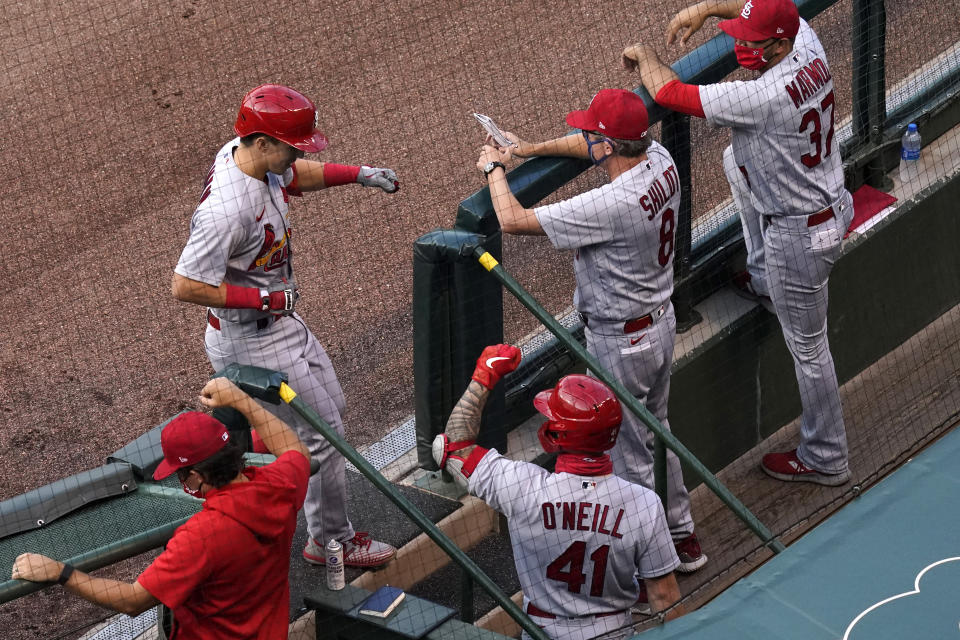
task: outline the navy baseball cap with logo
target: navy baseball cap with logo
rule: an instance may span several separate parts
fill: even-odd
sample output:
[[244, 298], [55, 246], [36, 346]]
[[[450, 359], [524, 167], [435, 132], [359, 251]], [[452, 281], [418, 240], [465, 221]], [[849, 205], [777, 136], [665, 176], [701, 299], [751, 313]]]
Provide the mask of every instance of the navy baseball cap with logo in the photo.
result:
[[621, 89], [602, 89], [593, 98], [587, 110], [572, 111], [565, 117], [568, 125], [585, 131], [598, 132], [608, 137], [623, 140], [641, 140], [647, 135], [648, 123], [648, 114], [642, 99], [636, 94], [630, 91]]
[[751, 42], [760, 42], [773, 38], [794, 38], [799, 30], [799, 14], [796, 6], [792, 0], [748, 0], [743, 7], [739, 16], [733, 19], [721, 21], [718, 26], [722, 30], [735, 39]]
[[187, 411], [173, 418], [161, 431], [161, 446], [164, 457], [153, 474], [154, 480], [161, 480], [175, 473], [178, 469], [194, 465], [210, 457], [222, 449], [229, 440], [229, 435], [223, 423], [204, 413], [195, 411]]

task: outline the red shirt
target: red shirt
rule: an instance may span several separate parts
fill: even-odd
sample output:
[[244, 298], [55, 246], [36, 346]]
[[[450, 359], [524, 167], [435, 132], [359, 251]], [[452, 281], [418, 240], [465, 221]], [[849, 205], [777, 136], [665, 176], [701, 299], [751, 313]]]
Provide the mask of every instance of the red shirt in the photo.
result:
[[288, 451], [263, 468], [246, 468], [243, 473], [249, 481], [235, 483], [208, 492], [202, 510], [175, 531], [164, 552], [139, 576], [138, 583], [172, 610], [175, 622], [171, 640], [271, 640], [287, 637], [289, 618], [289, 590], [288, 575], [292, 540], [296, 527], [296, 516], [304, 501], [309, 475], [309, 461], [298, 452]]

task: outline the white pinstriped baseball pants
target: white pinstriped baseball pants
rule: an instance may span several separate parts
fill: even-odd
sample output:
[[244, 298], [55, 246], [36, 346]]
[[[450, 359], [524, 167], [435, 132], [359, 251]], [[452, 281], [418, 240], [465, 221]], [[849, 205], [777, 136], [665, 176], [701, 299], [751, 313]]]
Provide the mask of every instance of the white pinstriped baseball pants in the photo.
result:
[[828, 279], [833, 266], [841, 251], [842, 238], [853, 217], [852, 195], [845, 191], [843, 197], [834, 205], [835, 217], [813, 227], [808, 227], [806, 217], [769, 216], [763, 231], [768, 287], [783, 333], [786, 344], [793, 358], [802, 407], [801, 436], [797, 456], [804, 465], [825, 473], [842, 473], [848, 469], [848, 451], [837, 377], [827, 335]]
[[[630, 334], [623, 333], [623, 320], [616, 323], [603, 323], [592, 320], [585, 330], [588, 351], [669, 430], [667, 415], [671, 370], [676, 330], [676, 320], [672, 303], [668, 300], [664, 306], [664, 314], [651, 325], [641, 331]], [[615, 474], [624, 479], [654, 490], [654, 433], [627, 408], [623, 406], [623, 420], [616, 446], [610, 453]], [[680, 462], [676, 455], [667, 449], [667, 503], [665, 511], [672, 538], [676, 541], [686, 537], [694, 531], [689, 495], [685, 487]]]
[[756, 293], [769, 296], [769, 292], [766, 281], [764, 246], [760, 216], [753, 202], [751, 193], [745, 177], [741, 171], [734, 158], [732, 146], [727, 146], [723, 153], [723, 166], [726, 178], [731, 188], [731, 192], [734, 203], [738, 210], [747, 254], [746, 261], [746, 271], [751, 275], [751, 283]]
[[[551, 619], [534, 616], [530, 618], [542, 628], [549, 638], [553, 640], [589, 640], [602, 635], [604, 640], [620, 640], [629, 636], [633, 635], [632, 625], [632, 618], [628, 610], [621, 615], [613, 615], [601, 617], [587, 616], [576, 618], [557, 618]], [[531, 640], [531, 636], [524, 630], [521, 635], [522, 640]]]
[[[218, 371], [232, 362], [262, 367], [287, 373], [290, 387], [343, 437], [344, 431], [341, 415], [345, 407], [345, 398], [329, 357], [298, 314], [288, 317], [282, 317], [262, 330], [256, 330], [256, 322], [232, 323], [221, 320], [221, 331], [208, 325], [205, 337], [206, 352], [213, 368]], [[319, 471], [311, 476], [303, 509], [309, 534], [323, 545], [332, 538], [343, 540], [352, 538], [355, 533], [346, 513], [347, 501], [345, 459], [326, 439], [284, 402], [277, 405], [260, 402], [263, 407], [295, 429], [300, 439], [308, 448], [312, 458], [319, 462]]]
[[770, 223], [765, 223], [754, 205], [748, 184], [733, 156], [732, 147], [724, 149], [723, 164], [734, 202], [739, 210], [747, 254], [747, 268], [754, 290], [759, 294], [770, 296], [795, 366], [802, 407], [801, 440], [796, 454], [804, 465], [825, 473], [842, 473], [848, 468], [846, 436], [835, 368], [827, 337], [828, 278], [834, 263], [840, 254], [843, 236], [854, 216], [852, 197], [846, 190], [840, 200], [834, 204], [835, 217], [813, 227], [807, 227], [806, 216], [794, 217], [768, 216]]

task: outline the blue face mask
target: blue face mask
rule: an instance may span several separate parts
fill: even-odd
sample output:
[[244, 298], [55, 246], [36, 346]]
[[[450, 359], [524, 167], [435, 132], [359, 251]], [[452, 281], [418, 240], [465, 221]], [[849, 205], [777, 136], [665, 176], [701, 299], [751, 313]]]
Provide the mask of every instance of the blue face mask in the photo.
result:
[[606, 138], [602, 138], [601, 140], [591, 141], [589, 137], [590, 133], [582, 130], [582, 135], [587, 145], [588, 156], [594, 166], [598, 166], [611, 156], [605, 155], [599, 160], [594, 159], [592, 148], [594, 145], [601, 144], [605, 142], [611, 142]]

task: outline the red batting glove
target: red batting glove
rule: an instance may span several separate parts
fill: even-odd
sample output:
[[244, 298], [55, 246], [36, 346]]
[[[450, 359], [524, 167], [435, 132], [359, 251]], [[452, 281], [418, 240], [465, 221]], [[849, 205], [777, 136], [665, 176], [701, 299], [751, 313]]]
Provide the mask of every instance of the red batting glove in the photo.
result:
[[275, 291], [269, 291], [252, 287], [243, 287], [227, 284], [224, 308], [249, 308], [272, 312], [276, 315], [292, 315], [299, 295], [298, 289], [288, 288]]
[[296, 302], [299, 297], [298, 290], [291, 288], [281, 290], [268, 292], [268, 309], [275, 315], [281, 315], [288, 316], [293, 314]]
[[499, 344], [486, 347], [479, 358], [472, 378], [487, 388], [492, 390], [499, 381], [502, 376], [515, 370], [521, 361], [521, 350], [511, 345]]

